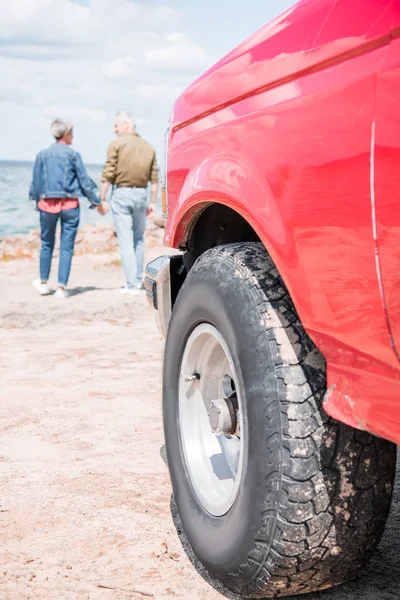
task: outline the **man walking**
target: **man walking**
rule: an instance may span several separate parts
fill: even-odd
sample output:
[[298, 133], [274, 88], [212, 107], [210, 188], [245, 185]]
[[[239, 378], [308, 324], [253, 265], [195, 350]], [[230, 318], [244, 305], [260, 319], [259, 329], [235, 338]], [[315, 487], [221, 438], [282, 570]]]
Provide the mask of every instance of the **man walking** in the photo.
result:
[[[102, 176], [100, 199], [104, 202], [110, 185], [114, 185], [111, 204], [115, 227], [119, 243], [121, 259], [126, 278], [126, 286], [121, 289], [121, 293], [137, 294], [139, 290], [143, 288], [142, 278], [144, 258], [144, 236], [146, 216], [151, 216], [154, 211], [158, 190], [158, 171], [155, 150], [136, 133], [134, 120], [130, 112], [122, 111], [116, 114], [114, 130], [118, 138], [110, 144], [107, 157]], [[151, 196], [149, 204], [148, 197], [148, 182], [151, 182]]]

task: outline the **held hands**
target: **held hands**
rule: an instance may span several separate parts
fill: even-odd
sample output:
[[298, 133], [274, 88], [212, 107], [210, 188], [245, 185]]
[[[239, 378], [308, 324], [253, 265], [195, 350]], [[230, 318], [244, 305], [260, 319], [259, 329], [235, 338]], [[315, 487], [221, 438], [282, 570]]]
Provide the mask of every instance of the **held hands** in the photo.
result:
[[152, 219], [154, 215], [155, 209], [155, 207], [153, 203], [152, 203], [148, 206], [147, 211], [147, 213], [146, 214], [149, 219]]
[[[96, 206], [99, 213], [103, 216], [108, 212], [109, 212], [110, 208], [109, 204], [104, 200], [102, 200], [100, 205]], [[155, 206], [152, 202], [147, 209], [147, 213], [146, 213], [148, 218], [151, 219], [153, 218], [155, 210]]]
[[104, 216], [110, 209], [109, 205], [108, 204], [104, 199], [98, 207], [97, 205], [97, 209], [100, 215]]

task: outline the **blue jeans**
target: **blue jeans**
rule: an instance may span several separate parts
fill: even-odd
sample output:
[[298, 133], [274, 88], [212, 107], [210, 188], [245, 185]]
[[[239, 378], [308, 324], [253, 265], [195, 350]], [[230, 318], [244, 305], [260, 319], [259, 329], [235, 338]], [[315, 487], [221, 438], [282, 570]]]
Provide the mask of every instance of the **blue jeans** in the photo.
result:
[[61, 234], [58, 277], [58, 285], [65, 287], [67, 285], [70, 272], [76, 234], [78, 229], [80, 217], [80, 207], [74, 209], [61, 211], [57, 214], [48, 213], [40, 210], [41, 240], [40, 265], [40, 275], [41, 281], [47, 282], [50, 274], [51, 264], [55, 241], [56, 226], [59, 218], [61, 222]]
[[136, 288], [141, 286], [144, 260], [144, 235], [148, 202], [148, 193], [147, 188], [135, 188], [121, 187], [114, 190], [111, 203], [114, 222], [119, 244], [122, 264], [125, 274], [127, 285], [130, 288]]

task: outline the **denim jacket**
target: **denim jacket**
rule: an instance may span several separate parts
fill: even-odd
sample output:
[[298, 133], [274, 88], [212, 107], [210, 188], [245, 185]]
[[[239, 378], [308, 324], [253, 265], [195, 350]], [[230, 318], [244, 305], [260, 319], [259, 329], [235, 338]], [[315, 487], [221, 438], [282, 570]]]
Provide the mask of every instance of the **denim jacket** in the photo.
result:
[[72, 149], [69, 145], [59, 142], [54, 144], [47, 149], [40, 151], [36, 158], [33, 170], [33, 176], [29, 194], [31, 200], [38, 202], [42, 198], [74, 198], [86, 196], [93, 205], [99, 205], [100, 201], [97, 186], [88, 175], [85, 168], [80, 154]]

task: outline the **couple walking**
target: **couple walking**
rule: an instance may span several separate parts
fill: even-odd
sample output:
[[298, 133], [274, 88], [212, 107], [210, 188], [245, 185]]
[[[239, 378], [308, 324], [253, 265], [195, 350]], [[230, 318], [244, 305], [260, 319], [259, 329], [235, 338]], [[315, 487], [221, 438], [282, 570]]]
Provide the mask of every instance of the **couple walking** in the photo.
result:
[[[40, 215], [41, 239], [40, 266], [40, 278], [32, 283], [42, 296], [51, 293], [48, 284], [54, 247], [57, 222], [61, 221], [61, 234], [57, 290], [55, 296], [62, 299], [68, 297], [67, 286], [70, 272], [75, 240], [80, 218], [79, 197], [85, 196], [102, 216], [109, 210], [106, 198], [109, 187], [113, 186], [111, 206], [127, 284], [121, 289], [121, 293], [136, 294], [142, 287], [142, 277], [144, 258], [144, 236], [146, 216], [151, 216], [154, 211], [158, 189], [158, 173], [155, 150], [136, 133], [134, 119], [130, 113], [122, 111], [116, 114], [114, 130], [118, 137], [109, 146], [107, 159], [103, 171], [100, 192], [87, 173], [80, 154], [72, 149], [73, 125], [57, 118], [51, 125], [51, 131], [56, 141], [53, 145], [39, 153], [36, 158], [30, 190], [30, 198], [36, 202]], [[151, 182], [151, 196], [149, 204], [148, 183]]]

